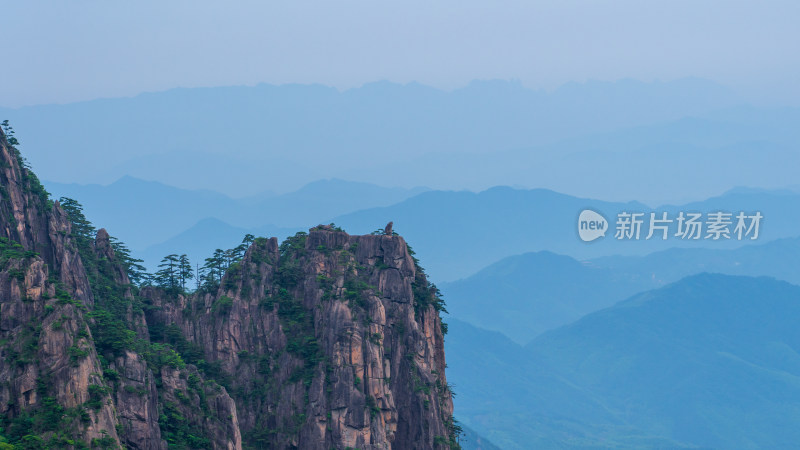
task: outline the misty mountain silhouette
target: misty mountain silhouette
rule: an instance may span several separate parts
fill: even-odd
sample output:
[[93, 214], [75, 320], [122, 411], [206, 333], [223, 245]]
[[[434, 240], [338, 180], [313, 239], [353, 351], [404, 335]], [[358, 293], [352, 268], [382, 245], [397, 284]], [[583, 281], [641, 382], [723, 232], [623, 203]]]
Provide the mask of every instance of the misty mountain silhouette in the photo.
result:
[[520, 344], [525, 344], [544, 331], [569, 323], [589, 313], [609, 306], [631, 295], [654, 286], [647, 280], [638, 280], [621, 271], [593, 267], [566, 256], [543, 251], [509, 257], [487, 267], [465, 279], [450, 283], [443, 283], [440, 287], [447, 302], [450, 316], [484, 328], [501, 332]]
[[[170, 252], [195, 253], [209, 246], [191, 240], [216, 236], [218, 240], [226, 241], [234, 233], [220, 224], [225, 223], [248, 232], [302, 228], [321, 223], [333, 216], [371, 206], [381, 206], [395, 203], [422, 192], [425, 188], [406, 189], [385, 187], [336, 179], [318, 180], [292, 192], [278, 195], [270, 193], [236, 199], [211, 191], [181, 189], [158, 182], [142, 180], [126, 176], [109, 185], [84, 185], [47, 182], [47, 186], [56, 198], [66, 196], [80, 199], [88, 216], [93, 220], [107, 224], [110, 231], [138, 251], [158, 244], [160, 248], [171, 248]], [[199, 221], [208, 218], [217, 218], [218, 232], [203, 235], [194, 229]], [[194, 237], [167, 243], [180, 234]], [[241, 234], [233, 240], [237, 244], [245, 234]], [[207, 231], [212, 222], [206, 222]]]
[[[638, 202], [617, 203], [571, 196], [544, 189], [523, 190], [506, 187], [495, 187], [478, 193], [445, 191], [426, 192], [391, 206], [367, 209], [335, 218], [333, 221], [349, 230], [362, 233], [374, 230], [376, 225], [393, 220], [396, 228], [415, 242], [415, 250], [428, 262], [429, 272], [439, 282], [450, 281], [468, 276], [505, 257], [527, 252], [545, 250], [582, 260], [611, 255], [642, 255], [674, 247], [692, 247], [720, 249], [731, 249], [744, 245], [797, 236], [800, 219], [800, 194], [778, 192], [733, 192], [685, 205], [659, 207], [654, 210]], [[760, 211], [764, 217], [758, 240], [687, 241], [676, 238], [643, 240], [648, 232], [645, 227], [640, 240], [616, 240], [612, 231], [605, 238], [586, 244], [577, 238], [577, 219], [580, 211], [587, 208], [602, 213], [612, 226], [620, 211], [669, 212], [673, 220], [679, 211], [696, 211], [705, 214], [717, 211], [748, 212]]]
[[501, 332], [521, 344], [525, 344], [542, 332], [569, 323], [589, 313], [609, 306], [637, 292], [659, 287], [687, 276], [707, 272], [753, 276], [769, 276], [800, 285], [800, 274], [796, 269], [800, 264], [800, 238], [786, 238], [755, 245], [747, 245], [734, 249], [674, 248], [642, 256], [610, 256], [580, 262], [570, 257], [545, 251], [512, 256], [501, 260], [464, 279], [439, 285], [449, 306], [450, 316], [480, 327]]
[[765, 277], [754, 278], [702, 273], [641, 294], [542, 335], [523, 349], [498, 333], [483, 331], [453, 320], [447, 346], [450, 380], [462, 388], [456, 404], [462, 421], [503, 448], [648, 447], [761, 448], [791, 448], [800, 438], [800, 432], [792, 425], [800, 419], [800, 341], [795, 327], [800, 313], [800, 287]]
[[[425, 168], [414, 162], [426, 155], [446, 155], [451, 164], [466, 155], [540, 146], [568, 138], [679, 119], [730, 107], [742, 102], [731, 90], [706, 80], [690, 78], [666, 82], [646, 83], [635, 81], [572, 83], [550, 92], [527, 89], [516, 81], [477, 81], [448, 92], [421, 85], [378, 82], [343, 91], [320, 85], [296, 85], [176, 89], [124, 98], [98, 100], [62, 105], [41, 105], [14, 109], [0, 108], [0, 116], [11, 120], [22, 139], [28, 157], [43, 179], [64, 182], [83, 180], [95, 183], [108, 183], [126, 174], [188, 188], [214, 189], [232, 196], [249, 195], [266, 190], [288, 191], [320, 178], [337, 177], [387, 185], [426, 185], [479, 187], [467, 183], [472, 174], [437, 166], [436, 176], [422, 182], [410, 179]], [[64, 141], [82, 144], [68, 153], [59, 151]], [[503, 184], [503, 178], [491, 180], [488, 185]], [[417, 170], [408, 171], [408, 162]]]

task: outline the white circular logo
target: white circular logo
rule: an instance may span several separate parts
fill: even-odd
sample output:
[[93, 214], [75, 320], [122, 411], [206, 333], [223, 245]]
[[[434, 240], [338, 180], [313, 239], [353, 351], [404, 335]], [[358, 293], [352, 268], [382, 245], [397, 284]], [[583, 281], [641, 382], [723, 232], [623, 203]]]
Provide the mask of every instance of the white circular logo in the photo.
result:
[[578, 219], [578, 232], [580, 239], [586, 242], [589, 242], [605, 236], [608, 228], [608, 222], [602, 215], [592, 210], [586, 209], [581, 212]]

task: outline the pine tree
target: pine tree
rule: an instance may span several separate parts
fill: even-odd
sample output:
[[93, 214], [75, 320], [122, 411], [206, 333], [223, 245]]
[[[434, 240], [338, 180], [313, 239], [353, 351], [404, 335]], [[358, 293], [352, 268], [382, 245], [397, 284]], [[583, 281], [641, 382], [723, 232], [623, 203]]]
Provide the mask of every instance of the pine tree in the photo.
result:
[[214, 253], [211, 257], [205, 259], [205, 263], [203, 267], [205, 274], [205, 278], [204, 289], [212, 290], [218, 286], [226, 268], [226, 261], [225, 252], [221, 249], [216, 249]]
[[211, 257], [205, 259], [202, 267], [198, 266], [197, 272], [198, 289], [203, 288], [208, 290], [212, 290], [219, 286], [226, 271], [233, 264], [240, 261], [249, 247], [255, 240], [255, 236], [251, 234], [246, 234], [243, 239], [240, 245], [232, 249], [223, 250], [217, 248]]
[[[227, 270], [233, 262], [234, 260], [233, 249], [226, 249], [228, 250], [224, 250], [223, 255], [224, 265], [224, 269]], [[224, 275], [224, 270], [223, 273]]]
[[178, 272], [179, 262], [179, 257], [175, 254], [171, 254], [165, 257], [164, 257], [159, 265], [160, 270], [155, 275], [156, 282], [161, 287], [169, 289], [177, 289], [179, 282], [179, 276]]
[[19, 145], [19, 142], [15, 136], [14, 128], [10, 125], [9, 120], [5, 119], [1, 125], [7, 141], [10, 146], [15, 147]]
[[96, 230], [90, 221], [89, 222], [83, 213], [83, 207], [79, 202], [71, 198], [65, 197], [61, 197], [59, 201], [63, 210], [68, 214], [72, 227], [72, 235], [82, 240], [88, 241], [93, 239], [96, 234]]
[[185, 291], [186, 287], [186, 282], [194, 278], [194, 272], [189, 259], [186, 254], [182, 254], [178, 259], [178, 264], [177, 268], [178, 276], [182, 291]]
[[205, 278], [205, 267], [200, 268], [202, 267], [197, 262], [196, 265], [196, 271], [195, 269], [196, 277], [196, 290], [200, 290], [202, 286], [202, 284]]
[[131, 283], [139, 286], [146, 285], [151, 275], [147, 273], [146, 269], [142, 264], [143, 260], [132, 257], [130, 251], [126, 245], [113, 236], [110, 236], [111, 245], [114, 250], [115, 255], [117, 259], [125, 268]]
[[255, 240], [255, 236], [251, 234], [246, 234], [242, 241], [240, 245], [236, 247], [232, 251], [232, 258], [234, 262], [240, 260], [244, 255], [244, 254], [249, 247]]

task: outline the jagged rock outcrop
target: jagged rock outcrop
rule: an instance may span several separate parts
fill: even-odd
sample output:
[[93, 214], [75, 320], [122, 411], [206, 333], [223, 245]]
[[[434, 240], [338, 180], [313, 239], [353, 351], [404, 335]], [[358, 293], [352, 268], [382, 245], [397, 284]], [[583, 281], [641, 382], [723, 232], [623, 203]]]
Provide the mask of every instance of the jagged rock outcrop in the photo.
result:
[[[19, 153], [0, 131], [0, 431], [12, 443], [24, 443], [24, 448], [52, 448], [121, 447], [145, 449], [165, 449], [168, 445], [161, 432], [166, 400], [173, 399], [179, 391], [164, 392], [159, 385], [182, 386], [197, 370], [179, 360], [173, 351], [151, 345], [145, 317], [134, 295], [124, 265], [117, 259], [108, 233], [101, 229], [93, 240], [77, 235], [71, 219], [58, 203], [51, 200], [33, 173], [26, 167]], [[209, 431], [195, 430], [196, 440], [208, 448], [241, 448], [234, 401], [215, 383], [202, 380], [202, 393], [215, 402], [215, 411], [199, 413], [182, 404], [176, 410], [186, 410], [186, 420], [199, 425], [220, 424]]]
[[402, 237], [395, 235], [352, 236], [333, 226], [320, 226], [279, 243], [276, 239], [256, 238], [242, 256], [218, 269], [196, 293], [186, 294], [182, 289], [133, 286], [128, 273], [130, 265], [105, 229], [95, 230], [82, 215], [78, 204], [68, 198], [63, 205], [51, 200], [19, 154], [0, 132], [0, 373], [0, 436], [15, 444], [43, 448], [127, 448], [148, 450], [171, 448], [427, 449], [455, 447], [451, 393], [446, 381], [440, 301]]
[[145, 289], [142, 294], [149, 300], [148, 323], [177, 328], [182, 336], [201, 350], [204, 358], [219, 365], [233, 391], [245, 440], [264, 443], [267, 448], [288, 448], [321, 449], [350, 447], [363, 449], [432, 448], [451, 440], [452, 398], [446, 381], [442, 331], [434, 296], [402, 237], [387, 235], [351, 236], [344, 232], [319, 227], [286, 241], [279, 249], [276, 239], [258, 239], [235, 266], [228, 270], [215, 292], [171, 296], [158, 289]]
[[158, 395], [153, 374], [142, 357], [134, 352], [126, 352], [124, 356], [118, 357], [108, 368], [115, 373], [113, 382], [117, 383], [114, 398], [117, 409], [119, 424], [124, 431], [121, 437], [123, 444], [130, 448], [149, 450], [162, 449], [163, 445], [158, 420]]
[[81, 259], [69, 240], [70, 224], [58, 206], [49, 201], [35, 176], [20, 164], [21, 159], [15, 150], [7, 145], [4, 136], [0, 135], [0, 237], [0, 342], [0, 418], [27, 417], [30, 410], [37, 409], [57, 421], [62, 434], [55, 439], [60, 442], [80, 435], [88, 442], [118, 441], [114, 408], [105, 401], [101, 364], [93, 346], [85, 311], [94, 301]]

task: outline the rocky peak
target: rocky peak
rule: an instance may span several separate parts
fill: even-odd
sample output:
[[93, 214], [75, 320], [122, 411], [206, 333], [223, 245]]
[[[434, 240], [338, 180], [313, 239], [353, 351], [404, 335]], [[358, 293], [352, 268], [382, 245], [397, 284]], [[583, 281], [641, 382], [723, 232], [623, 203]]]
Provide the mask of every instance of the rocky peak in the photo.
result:
[[275, 238], [255, 238], [240, 258], [230, 263], [199, 290], [189, 293], [177, 288], [138, 287], [131, 284], [127, 251], [102, 228], [95, 232], [75, 201], [53, 202], [17, 151], [0, 134], [0, 424], [0, 433], [15, 445], [35, 436], [42, 448], [121, 447], [140, 449], [188, 448], [425, 449], [457, 447], [451, 393], [445, 377], [444, 326], [438, 314], [443, 304], [402, 237], [395, 234], [355, 236], [332, 226], [316, 227], [280, 242]]
[[110, 236], [104, 228], [100, 228], [97, 232], [94, 242], [94, 249], [97, 256], [101, 261], [107, 261], [112, 272], [112, 276], [115, 283], [121, 286], [126, 286], [130, 284], [130, 280], [123, 264], [117, 258], [111, 242]]
[[149, 323], [178, 326], [185, 337], [202, 350], [205, 359], [219, 364], [235, 397], [245, 442], [265, 442], [269, 448], [437, 448], [454, 444], [451, 394], [446, 381], [442, 326], [430, 287], [401, 236], [374, 235], [354, 236], [341, 231], [316, 228], [288, 239], [279, 246], [276, 239], [256, 239], [240, 262], [228, 269], [217, 290], [172, 298], [155, 288], [143, 291], [150, 302]]
[[100, 361], [92, 342], [86, 310], [93, 302], [92, 292], [81, 260], [69, 235], [70, 227], [62, 210], [52, 202], [33, 174], [25, 167], [18, 152], [3, 137], [0, 141], [0, 192], [3, 198], [0, 205], [0, 342], [0, 416], [5, 433], [29, 435], [58, 446], [79, 436], [86, 442], [110, 443], [119, 442], [113, 406], [104, 401], [106, 394]]

